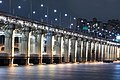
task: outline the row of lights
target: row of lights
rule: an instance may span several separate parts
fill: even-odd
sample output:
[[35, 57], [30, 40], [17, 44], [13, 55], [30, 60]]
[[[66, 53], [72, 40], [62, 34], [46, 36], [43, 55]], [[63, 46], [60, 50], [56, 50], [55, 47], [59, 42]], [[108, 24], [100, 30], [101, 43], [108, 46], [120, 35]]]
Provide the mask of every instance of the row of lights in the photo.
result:
[[[46, 21], [48, 24], [48, 6], [44, 6], [44, 4], [39, 5], [42, 7], [45, 7], [47, 10], [45, 15], [44, 16], [47, 20]], [[74, 23], [71, 21], [73, 19], [74, 20], [76, 20], [76, 17], [71, 18], [71, 16], [71, 15], [69, 15], [70, 17], [68, 18], [72, 19], [70, 20], [69, 19], [70, 24], [69, 22], [69, 28], [71, 28], [71, 26], [74, 26]], [[58, 18], [54, 18], [55, 21], [58, 21], [59, 20], [59, 26], [63, 26], [61, 25], [62, 21], [61, 23], [62, 19], [61, 21], [62, 17], [63, 16], [59, 16], [59, 19]], [[35, 16], [36, 12], [36, 11], [31, 10], [31, 17], [33, 13]], [[23, 7], [20, 5], [18, 5], [17, 8], [20, 9]], [[57, 12], [56, 8], [55, 10], [53, 10], [54, 13], [58, 13]], [[68, 14], [64, 14], [65, 17], [68, 17], [68, 15]], [[3, 2], [4, 1], [0, 0], [1, 5]], [[32, 3], [31, 2], [31, 4], [32, 4]], [[42, 21], [42, 20], [41, 19], [41, 21]]]

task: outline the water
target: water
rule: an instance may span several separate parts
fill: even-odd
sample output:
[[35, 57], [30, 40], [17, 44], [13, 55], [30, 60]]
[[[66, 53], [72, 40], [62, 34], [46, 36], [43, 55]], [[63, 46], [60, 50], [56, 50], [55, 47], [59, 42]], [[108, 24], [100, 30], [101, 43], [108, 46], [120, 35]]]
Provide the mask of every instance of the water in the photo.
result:
[[107, 64], [108, 63], [99, 64], [101, 63], [96, 64], [90, 63], [88, 64], [60, 64], [44, 65], [28, 66], [9, 67], [0, 67], [0, 80], [120, 80], [120, 63], [113, 63]]

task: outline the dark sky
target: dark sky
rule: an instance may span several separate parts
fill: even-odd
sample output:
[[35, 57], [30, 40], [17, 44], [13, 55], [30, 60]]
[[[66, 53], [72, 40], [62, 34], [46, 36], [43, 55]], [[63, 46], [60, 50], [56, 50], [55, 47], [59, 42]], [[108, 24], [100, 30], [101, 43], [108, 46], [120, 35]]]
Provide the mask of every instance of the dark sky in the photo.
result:
[[[50, 7], [54, 8], [58, 8], [59, 9], [63, 12], [67, 12], [73, 15], [77, 15], [75, 16], [80, 17], [90, 19], [94, 17], [96, 17], [100, 20], [106, 20], [115, 18], [116, 19], [120, 19], [120, 0], [45, 0], [47, 1], [47, 3]], [[46, 1], [44, 0], [42, 0], [44, 1]]]
[[[70, 15], [82, 18], [91, 19], [94, 17], [98, 18], [98, 20], [103, 20], [105, 21], [109, 19], [119, 19], [120, 21], [120, 0], [32, 0], [33, 2], [33, 10], [40, 11], [40, 4], [43, 3], [44, 5], [49, 7], [49, 14], [53, 9], [57, 9], [59, 12], [64, 13], [68, 13], [66, 14]], [[30, 1], [31, 0], [12, 0], [12, 4], [16, 14], [21, 14], [25, 16], [27, 16], [27, 14], [28, 14], [30, 10], [29, 11], [30, 5], [29, 7]], [[0, 10], [4, 10], [4, 9], [8, 11], [8, 4], [9, 0], [2, 0], [3, 2], [3, 4], [0, 4]], [[16, 9], [18, 5], [22, 5], [22, 9], [20, 11]], [[38, 13], [36, 13], [35, 17], [38, 18], [38, 14], [41, 15], [39, 11]], [[42, 9], [41, 11], [43, 11]]]

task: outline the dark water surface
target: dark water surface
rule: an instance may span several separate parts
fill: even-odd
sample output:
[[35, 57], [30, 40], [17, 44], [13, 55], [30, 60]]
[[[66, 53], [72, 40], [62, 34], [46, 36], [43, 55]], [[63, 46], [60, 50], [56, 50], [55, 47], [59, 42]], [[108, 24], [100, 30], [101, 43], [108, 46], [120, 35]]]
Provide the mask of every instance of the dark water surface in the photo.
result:
[[93, 63], [90, 63], [86, 64], [60, 64], [44, 65], [28, 66], [9, 67], [0, 67], [0, 80], [120, 80], [120, 63], [101, 63], [103, 64], [99, 63], [95, 64]]

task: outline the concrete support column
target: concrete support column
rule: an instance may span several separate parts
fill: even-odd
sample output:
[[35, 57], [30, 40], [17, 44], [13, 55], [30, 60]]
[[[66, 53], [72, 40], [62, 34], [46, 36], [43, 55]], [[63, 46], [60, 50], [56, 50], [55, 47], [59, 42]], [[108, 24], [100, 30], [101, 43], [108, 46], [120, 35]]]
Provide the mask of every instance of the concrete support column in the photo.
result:
[[90, 62], [92, 62], [94, 58], [93, 56], [94, 52], [94, 45], [92, 41], [91, 44], [91, 48], [90, 52], [91, 50], [90, 55], [91, 59], [90, 57]]
[[27, 27], [23, 29], [21, 40], [21, 54], [26, 58], [27, 58], [25, 62], [26, 65], [29, 65], [30, 55], [30, 37], [31, 35], [30, 28]]
[[110, 50], [109, 52], [110, 48], [110, 45], [108, 43], [107, 48], [106, 59], [109, 60], [110, 56], [109, 58], [110, 54]]
[[103, 60], [107, 59], [106, 58], [106, 54], [107, 44], [104, 43], [104, 47], [103, 54]]
[[113, 60], [115, 60], [115, 52], [116, 54], [115, 48], [115, 44], [113, 47], [114, 54], [113, 52]]
[[76, 61], [78, 62], [82, 62], [80, 61], [81, 55], [81, 38], [78, 38], [77, 43], [77, 52], [76, 59], [77, 57]]
[[116, 60], [116, 45], [114, 45], [114, 60]]
[[97, 59], [97, 56], [96, 58], [97, 54], [97, 42], [95, 42], [94, 45], [94, 63]]
[[14, 39], [15, 29], [14, 31], [15, 25], [9, 24], [11, 25], [8, 25], [6, 30], [5, 33], [5, 52], [9, 54], [11, 57], [9, 65], [12, 66], [13, 65], [14, 57]]
[[100, 61], [102, 61], [103, 57], [102, 52], [103, 54], [102, 47], [103, 49], [103, 45], [101, 41], [100, 43]]
[[64, 62], [68, 63], [69, 61], [70, 63], [70, 41], [69, 36], [64, 36]]
[[57, 36], [58, 39], [57, 40], [56, 49], [56, 53], [59, 57], [60, 61], [58, 62], [62, 63], [62, 59], [63, 55], [62, 57], [63, 51], [63, 37], [61, 35]]
[[74, 38], [72, 38], [71, 41], [71, 62], [75, 63], [76, 61], [77, 49], [77, 40]]
[[109, 59], [112, 60], [112, 45], [110, 45], [110, 52], [109, 50], [110, 54]]
[[87, 60], [88, 61], [90, 62], [90, 58], [91, 48], [91, 43], [88, 39], [88, 49]]
[[107, 44], [104, 44], [104, 49], [103, 56], [103, 60], [107, 59]]
[[39, 56], [39, 64], [42, 64], [42, 57], [43, 45], [43, 38], [44, 36], [42, 30], [38, 30], [40, 31], [37, 31], [37, 33], [35, 37], [36, 38], [35, 41], [36, 39], [35, 44], [36, 42], [35, 46], [36, 54], [40, 55]]
[[55, 47], [54, 49], [54, 33], [52, 32], [48, 32], [47, 35], [47, 41], [46, 46], [47, 44], [46, 49], [48, 51], [46, 51], [50, 58], [50, 62], [51, 64], [55, 61], [53, 61], [54, 51]]
[[114, 45], [110, 46], [112, 47], [111, 58], [113, 61], [114, 59]]
[[115, 60], [117, 60], [117, 44], [115, 47]]
[[36, 54], [35, 51], [36, 53], [35, 48], [35, 44], [36, 44], [35, 40], [35, 36], [33, 34], [30, 38], [30, 54]]
[[85, 60], [87, 63], [88, 59], [88, 48], [89, 42], [87, 40], [86, 45], [86, 49]]
[[83, 41], [81, 40], [80, 52], [80, 63], [82, 61], [83, 53]]
[[101, 60], [102, 62], [105, 58], [104, 51], [105, 53], [105, 45], [103, 43], [101, 46]]
[[98, 57], [97, 61], [100, 61], [100, 57], [101, 49], [101, 45], [102, 44], [98, 43]]
[[22, 51], [21, 47], [22, 49], [21, 44], [21, 38], [23, 37], [19, 37], [19, 54], [21, 54], [21, 49]]
[[63, 59], [62, 61], [63, 53], [63, 37], [61, 35], [60, 40], [60, 44], [61, 42], [60, 47], [60, 63], [62, 63]]
[[87, 50], [86, 52], [87, 44], [87, 43], [85, 39], [83, 41], [83, 48], [82, 57], [82, 61], [85, 62], [86, 62], [86, 56]]
[[118, 47], [119, 59], [120, 61], [120, 47]]

